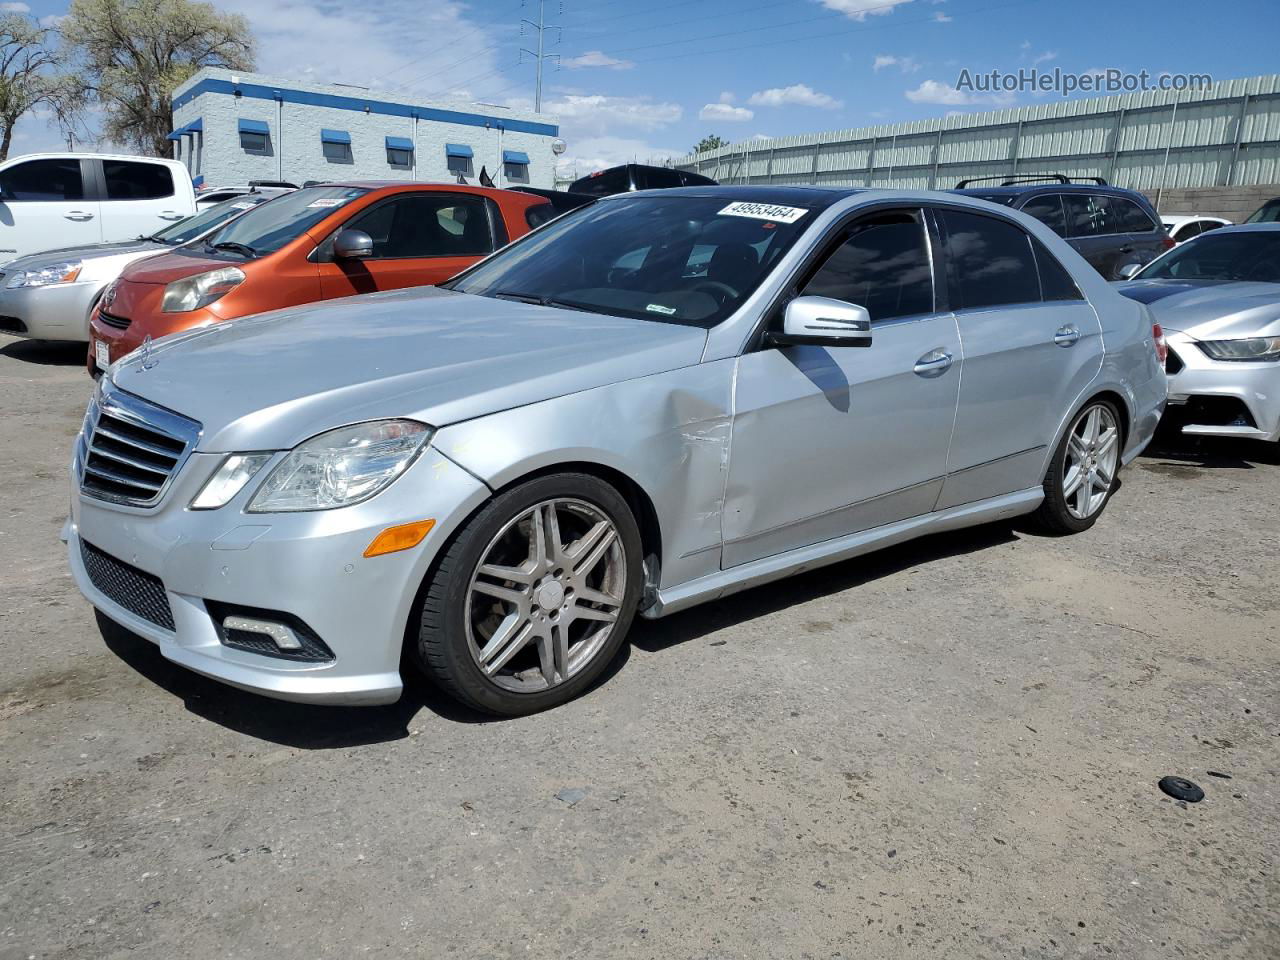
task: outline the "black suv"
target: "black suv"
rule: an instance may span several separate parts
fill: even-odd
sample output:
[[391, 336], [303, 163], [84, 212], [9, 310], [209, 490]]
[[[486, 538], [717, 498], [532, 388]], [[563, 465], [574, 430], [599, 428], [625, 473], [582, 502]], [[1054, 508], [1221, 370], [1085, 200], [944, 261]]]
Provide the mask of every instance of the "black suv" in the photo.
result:
[[[1138, 192], [1111, 186], [1100, 178], [1076, 178], [1087, 182], [1077, 183], [1061, 173], [1033, 176], [990, 177], [962, 180], [953, 192], [976, 197], [1017, 209], [1040, 220], [1065, 239], [1107, 280], [1122, 279], [1119, 272], [1127, 265], [1144, 265], [1174, 245], [1148, 200]], [[998, 186], [970, 187], [984, 180], [1001, 180]]]
[[697, 186], [718, 185], [715, 180], [691, 172], [670, 168], [630, 163], [595, 172], [572, 183], [567, 189], [570, 193], [586, 194], [597, 197], [639, 190], [672, 188], [684, 186]]

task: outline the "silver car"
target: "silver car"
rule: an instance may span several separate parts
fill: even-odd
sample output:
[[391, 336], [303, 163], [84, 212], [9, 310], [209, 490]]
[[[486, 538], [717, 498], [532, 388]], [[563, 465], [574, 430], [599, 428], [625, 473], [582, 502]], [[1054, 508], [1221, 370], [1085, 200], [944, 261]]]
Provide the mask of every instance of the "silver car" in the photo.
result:
[[1019, 213], [954, 195], [837, 189], [702, 187], [617, 195], [564, 215], [439, 287], [381, 293], [245, 318], [149, 344], [111, 366], [88, 410], [70, 471], [75, 490], [66, 534], [75, 582], [105, 616], [156, 642], [165, 657], [209, 677], [279, 698], [334, 703], [381, 703], [400, 696], [402, 651], [465, 704], [494, 714], [519, 715], [564, 702], [590, 686], [617, 652], [636, 612], [651, 618], [921, 535], [1030, 513], [1057, 533], [1087, 530], [1104, 510], [1120, 469], [1150, 441], [1166, 394], [1147, 309], [1121, 296], [1047, 227]]
[[1186, 434], [1247, 437], [1271, 441], [1280, 440], [1280, 222], [1222, 228], [1200, 236], [1166, 253], [1118, 288], [1125, 295], [1148, 306], [1168, 339], [1169, 415]]
[[252, 194], [219, 203], [167, 227], [153, 235], [132, 240], [49, 250], [12, 260], [0, 267], [0, 331], [33, 339], [88, 342], [88, 319], [102, 291], [132, 262], [161, 253], [200, 237], [229, 219], [270, 198], [266, 195]]

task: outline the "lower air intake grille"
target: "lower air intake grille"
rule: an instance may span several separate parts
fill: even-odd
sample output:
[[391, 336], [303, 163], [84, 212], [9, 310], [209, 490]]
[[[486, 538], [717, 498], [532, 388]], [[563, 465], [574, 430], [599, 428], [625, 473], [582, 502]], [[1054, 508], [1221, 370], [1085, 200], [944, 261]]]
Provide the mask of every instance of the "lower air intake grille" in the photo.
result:
[[125, 330], [131, 325], [131, 319], [110, 313], [100, 309], [99, 312], [99, 320], [105, 325], [117, 329]]
[[112, 556], [82, 539], [80, 543], [82, 559], [89, 578], [95, 587], [115, 603], [137, 616], [172, 632], [176, 628], [162, 581]]
[[[334, 653], [315, 632], [300, 618], [285, 612], [205, 600], [205, 605], [213, 621], [215, 629], [223, 645], [268, 657], [305, 662], [330, 662], [336, 659]], [[302, 646], [299, 650], [281, 650], [271, 638], [262, 633], [226, 628], [223, 623], [229, 615], [281, 624], [290, 628]]]

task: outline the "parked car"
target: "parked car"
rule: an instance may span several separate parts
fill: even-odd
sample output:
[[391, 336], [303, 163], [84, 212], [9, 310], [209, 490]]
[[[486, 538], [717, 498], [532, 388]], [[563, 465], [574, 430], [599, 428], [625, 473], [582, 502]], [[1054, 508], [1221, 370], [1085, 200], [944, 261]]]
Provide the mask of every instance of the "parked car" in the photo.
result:
[[196, 194], [197, 209], [203, 209], [233, 198], [250, 194], [257, 194], [268, 197], [273, 197], [298, 189], [297, 185], [282, 181], [250, 181], [246, 184], [205, 188]]
[[103, 294], [91, 318], [88, 366], [91, 374], [141, 345], [144, 340], [249, 314], [326, 299], [441, 282], [529, 230], [550, 202], [544, 198], [517, 192], [451, 184], [356, 182], [326, 184], [298, 190], [251, 211], [198, 242], [132, 265]]
[[573, 182], [566, 190], [572, 194], [582, 194], [597, 197], [649, 189], [661, 189], [685, 186], [698, 186], [715, 185], [716, 181], [698, 174], [672, 168], [630, 163], [594, 172]]
[[1162, 216], [1162, 222], [1165, 229], [1176, 244], [1183, 243], [1203, 233], [1217, 229], [1224, 226], [1230, 226], [1232, 221], [1222, 218], [1194, 214], [1186, 215], [1171, 215], [1167, 214]]
[[1020, 210], [1042, 221], [1063, 238], [1108, 280], [1118, 279], [1122, 268], [1131, 264], [1144, 265], [1174, 245], [1151, 204], [1141, 193], [1108, 185], [1100, 178], [1091, 178], [1089, 184], [1076, 184], [1063, 174], [1046, 176], [1008, 177], [998, 186], [969, 188], [977, 179], [961, 181], [955, 192], [979, 198]]
[[55, 248], [129, 239], [153, 233], [196, 212], [194, 190], [189, 173], [181, 163], [172, 160], [100, 154], [50, 153], [21, 156], [0, 164], [0, 262]]
[[[258, 315], [150, 344], [108, 369], [88, 409], [71, 468], [74, 492], [66, 535], [75, 583], [104, 615], [158, 644], [162, 655], [199, 673], [278, 698], [335, 703], [385, 703], [400, 695], [403, 647], [460, 700], [493, 714], [523, 714], [562, 702], [587, 689], [617, 652], [637, 610], [650, 618], [920, 535], [1032, 512], [1053, 532], [1086, 531], [1106, 507], [1120, 469], [1149, 443], [1165, 399], [1165, 379], [1148, 310], [1114, 292], [1072, 249], [1034, 219], [959, 196], [818, 188], [714, 187], [619, 195], [565, 214], [440, 287], [384, 293]], [[710, 246], [706, 268], [690, 266]]]
[[1270, 200], [1261, 205], [1245, 222], [1246, 224], [1280, 222], [1280, 196]]
[[269, 198], [254, 193], [213, 206], [151, 235], [132, 240], [53, 250], [10, 261], [0, 273], [0, 331], [33, 339], [87, 342], [90, 315], [104, 289], [132, 262], [159, 254], [198, 238]]
[[1128, 297], [1147, 305], [1166, 333], [1168, 342], [1169, 420], [1187, 434], [1248, 437], [1272, 441], [1280, 440], [1280, 223], [1260, 223], [1219, 229], [1183, 244], [1152, 263], [1117, 289]]

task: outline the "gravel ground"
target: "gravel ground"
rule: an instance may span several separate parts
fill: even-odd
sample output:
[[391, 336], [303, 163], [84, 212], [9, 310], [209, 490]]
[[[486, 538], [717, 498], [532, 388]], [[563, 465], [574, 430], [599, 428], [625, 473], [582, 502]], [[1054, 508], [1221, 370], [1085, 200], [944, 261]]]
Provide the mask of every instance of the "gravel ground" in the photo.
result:
[[[0, 958], [431, 956], [601, 958], [1280, 957], [1280, 617], [1280, 453], [1258, 445], [1169, 441], [1135, 463], [1101, 523], [1085, 536], [1049, 540], [1005, 524], [934, 537], [639, 627], [619, 669], [581, 701], [536, 717], [496, 723], [461, 711], [419, 681], [391, 708], [303, 708], [239, 693], [170, 666], [148, 643], [100, 623], [72, 586], [57, 535], [66, 513], [65, 462], [88, 395], [81, 350], [0, 339], [0, 456], [8, 488], [0, 531], [5, 563], [0, 600]], [[1205, 802], [1182, 807], [1155, 788], [1164, 774], [1185, 775], [1205, 787]]]

